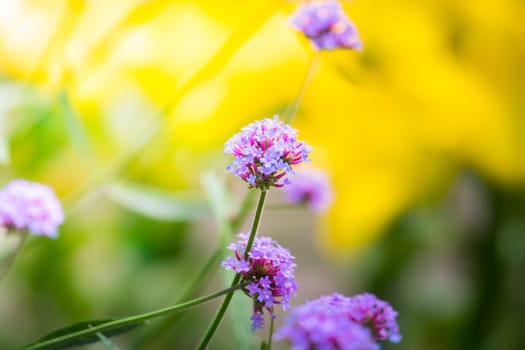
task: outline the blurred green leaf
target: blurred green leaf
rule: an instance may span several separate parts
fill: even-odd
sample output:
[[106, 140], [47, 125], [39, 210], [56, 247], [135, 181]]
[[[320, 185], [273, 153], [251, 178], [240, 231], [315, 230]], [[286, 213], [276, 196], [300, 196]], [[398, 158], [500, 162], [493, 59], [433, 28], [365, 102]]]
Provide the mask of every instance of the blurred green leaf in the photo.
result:
[[[96, 326], [115, 321], [111, 319], [107, 319], [105, 320], [99, 320], [85, 321], [56, 330], [39, 339], [37, 342], [26, 346], [20, 349], [56, 350], [68, 348], [97, 342], [101, 340], [97, 334], [88, 334], [72, 339], [69, 338], [62, 341], [59, 338], [73, 333], [90, 329]], [[117, 325], [113, 328], [104, 331], [104, 335], [107, 337], [113, 337], [133, 330], [145, 322], [137, 322], [131, 324], [121, 325]], [[50, 341], [51, 340], [56, 340], [51, 344], [40, 346], [37, 344]]]
[[231, 195], [225, 185], [223, 179], [218, 176], [215, 173], [209, 172], [202, 176], [201, 181], [202, 184], [213, 214], [219, 224], [219, 228], [222, 223], [228, 223], [230, 215], [233, 207]]
[[108, 196], [114, 201], [127, 209], [151, 218], [168, 221], [182, 221], [199, 219], [209, 215], [209, 210], [207, 205], [202, 201], [188, 196], [182, 193], [169, 193], [161, 189], [134, 183], [126, 182], [119, 182], [107, 187], [105, 191]]
[[91, 155], [91, 147], [89, 141], [88, 135], [85, 128], [78, 117], [76, 111], [71, 103], [69, 96], [65, 90], [59, 96], [59, 102], [64, 118], [66, 130], [70, 140], [75, 147], [81, 151], [83, 155]]

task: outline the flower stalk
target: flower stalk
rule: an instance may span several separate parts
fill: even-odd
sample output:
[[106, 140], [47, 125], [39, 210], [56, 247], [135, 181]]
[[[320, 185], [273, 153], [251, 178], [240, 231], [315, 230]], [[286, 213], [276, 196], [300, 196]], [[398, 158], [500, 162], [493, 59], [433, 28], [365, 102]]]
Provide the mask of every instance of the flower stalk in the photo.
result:
[[50, 338], [46, 337], [46, 340], [27, 345], [18, 350], [29, 350], [48, 349], [61, 344], [80, 338], [99, 333], [103, 333], [110, 330], [126, 326], [139, 324], [150, 319], [185, 310], [204, 303], [214, 299], [225, 294], [232, 294], [236, 290], [240, 289], [244, 286], [240, 284], [223, 290], [182, 303], [157, 310], [150, 312], [128, 317], [102, 323], [94, 326], [90, 326], [85, 329]]
[[[216, 331], [232, 299], [234, 290], [228, 294], [227, 294], [213, 319], [201, 340], [195, 349], [203, 350], [206, 348]], [[260, 195], [251, 229], [249, 240], [252, 243], [246, 246], [245, 256], [247, 257], [256, 235], [262, 215], [267, 191], [261, 190]], [[230, 288], [238, 287], [241, 276], [238, 272], [233, 279]]]

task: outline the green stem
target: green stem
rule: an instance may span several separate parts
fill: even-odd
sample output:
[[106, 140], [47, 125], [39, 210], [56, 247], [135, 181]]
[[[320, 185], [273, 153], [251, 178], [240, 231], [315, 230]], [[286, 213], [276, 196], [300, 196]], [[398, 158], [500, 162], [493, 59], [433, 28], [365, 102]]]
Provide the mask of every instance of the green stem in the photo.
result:
[[261, 190], [259, 201], [257, 206], [256, 211], [249, 238], [244, 255], [245, 259], [248, 259], [249, 251], [250, 251], [257, 233], [264, 206], [264, 204], [267, 192], [266, 190]]
[[[226, 295], [215, 316], [197, 347], [198, 350], [204, 350], [211, 340], [223, 317], [230, 303], [234, 293], [230, 293]], [[257, 232], [262, 214], [267, 191], [261, 190], [261, 191], [252, 226], [249, 239], [245, 251], [245, 258], [247, 258]], [[241, 278], [241, 274], [236, 274], [231, 284], [231, 287], [237, 286]]]
[[270, 326], [269, 331], [266, 348], [265, 350], [271, 350], [272, 342], [273, 338], [274, 326], [274, 317], [272, 316], [270, 320]]
[[306, 74], [302, 83], [301, 88], [297, 96], [290, 106], [287, 109], [284, 113], [285, 117], [284, 118], [284, 122], [288, 124], [293, 120], [297, 113], [299, 107], [304, 97], [307, 88], [316, 71], [320, 61], [320, 52], [316, 51], [309, 63]]
[[35, 350], [48, 347], [68, 341], [89, 335], [94, 335], [100, 332], [128, 325], [140, 323], [147, 320], [168, 314], [185, 310], [214, 299], [225, 294], [229, 295], [233, 295], [233, 292], [244, 287], [244, 284], [237, 284], [226, 289], [186, 302], [139, 315], [132, 316], [101, 324], [79, 331], [71, 333], [51, 339], [39, 342], [22, 347], [18, 350]]
[[7, 257], [0, 267], [0, 281], [6, 276], [12, 266], [23, 246], [25, 242], [26, 238], [29, 232], [25, 229], [20, 231], [16, 230], [13, 232], [7, 234], [17, 234], [21, 236], [17, 245], [14, 249]]

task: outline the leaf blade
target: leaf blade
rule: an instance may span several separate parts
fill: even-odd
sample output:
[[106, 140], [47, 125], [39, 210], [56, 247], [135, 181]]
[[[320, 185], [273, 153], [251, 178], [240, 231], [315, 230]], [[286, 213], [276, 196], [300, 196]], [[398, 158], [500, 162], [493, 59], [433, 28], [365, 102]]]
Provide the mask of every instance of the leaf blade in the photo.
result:
[[182, 193], [168, 193], [159, 188], [152, 187], [130, 182], [118, 182], [105, 187], [105, 192], [111, 200], [129, 210], [134, 212], [154, 219], [166, 221], [188, 221], [200, 219], [209, 215], [209, 209], [204, 201], [188, 197]]
[[[58, 350], [65, 349], [81, 345], [89, 344], [101, 341], [100, 337], [96, 334], [88, 334], [79, 336], [72, 339], [63, 337], [71, 334], [91, 329], [94, 327], [116, 321], [112, 319], [107, 319], [103, 320], [94, 320], [84, 321], [55, 330], [40, 338], [35, 342], [18, 349], [21, 350], [25, 349], [42, 350]], [[142, 321], [129, 324], [122, 325], [118, 325], [103, 331], [106, 338], [117, 336], [131, 331], [145, 323]]]

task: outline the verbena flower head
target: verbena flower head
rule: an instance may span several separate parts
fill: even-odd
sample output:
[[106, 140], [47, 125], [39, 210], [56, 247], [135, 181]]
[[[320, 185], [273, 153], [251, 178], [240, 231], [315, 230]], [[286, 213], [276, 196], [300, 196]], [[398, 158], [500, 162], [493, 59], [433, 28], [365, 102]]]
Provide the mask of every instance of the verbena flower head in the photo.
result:
[[340, 48], [349, 49], [362, 49], [362, 44], [356, 27], [346, 15], [338, 2], [334, 1], [313, 1], [300, 5], [291, 18], [291, 23], [294, 28], [304, 33], [318, 50], [331, 50]]
[[268, 118], [254, 122], [245, 127], [238, 133], [232, 136], [225, 144], [224, 154], [232, 154], [235, 158], [227, 169], [247, 182], [249, 186], [266, 190], [272, 186], [281, 187], [289, 183], [288, 175], [293, 173], [292, 166], [303, 162], [307, 162], [310, 148], [307, 144], [296, 139], [297, 131], [290, 126], [281, 122], [277, 116], [272, 119]]
[[351, 320], [340, 306], [338, 301], [339, 295], [335, 294], [331, 296], [323, 296], [315, 300], [307, 302], [301, 306], [295, 307], [287, 318], [284, 325], [275, 333], [275, 340], [287, 340], [291, 345], [291, 350], [308, 350], [312, 349], [335, 350], [377, 350], [380, 348], [373, 339], [369, 329]]
[[295, 267], [294, 258], [289, 251], [281, 246], [275, 241], [268, 237], [256, 237], [246, 260], [245, 255], [248, 237], [248, 234], [239, 234], [239, 242], [228, 245], [228, 249], [234, 251], [234, 256], [230, 256], [220, 264], [228, 270], [232, 270], [242, 275], [242, 283], [247, 283], [243, 290], [253, 299], [254, 305], [254, 309], [252, 317], [252, 330], [260, 328], [264, 325], [263, 309], [265, 309], [274, 317], [273, 306], [280, 303], [285, 311], [289, 308], [289, 303], [291, 296], [295, 295], [298, 286], [294, 276]]
[[378, 299], [375, 295], [368, 293], [365, 293], [351, 297], [348, 304], [348, 313], [352, 320], [360, 324], [370, 328], [375, 339], [382, 341], [387, 340], [393, 343], [399, 343], [402, 338], [400, 334], [396, 319], [398, 314], [388, 302]]
[[299, 169], [291, 179], [291, 184], [283, 188], [286, 200], [290, 203], [295, 204], [306, 204], [314, 213], [322, 213], [328, 210], [331, 206], [333, 202], [334, 196], [333, 190], [329, 179], [326, 173], [318, 169], [309, 167]]
[[375, 350], [380, 348], [376, 341], [388, 340], [397, 344], [401, 339], [395, 318], [397, 314], [389, 304], [368, 293], [349, 298], [337, 293], [327, 296], [323, 296], [293, 309], [291, 313], [287, 318], [284, 325], [275, 334], [275, 340], [287, 340], [292, 346], [293, 350], [305, 349], [348, 350]]
[[50, 187], [40, 184], [20, 179], [12, 181], [0, 191], [0, 226], [4, 226], [8, 229], [27, 229], [31, 234], [55, 237], [58, 235], [58, 227], [64, 220], [64, 216], [61, 204]]

